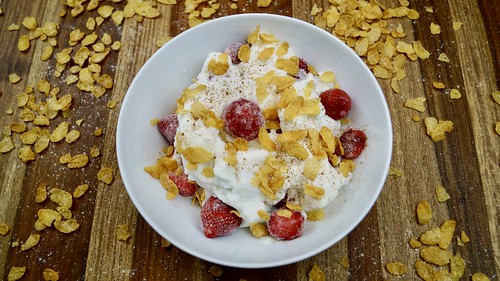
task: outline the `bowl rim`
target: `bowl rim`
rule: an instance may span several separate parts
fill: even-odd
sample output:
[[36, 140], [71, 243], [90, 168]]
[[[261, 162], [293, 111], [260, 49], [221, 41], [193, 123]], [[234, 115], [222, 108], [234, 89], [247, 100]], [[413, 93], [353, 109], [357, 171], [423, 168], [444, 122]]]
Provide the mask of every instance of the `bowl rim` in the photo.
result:
[[353, 231], [366, 216], [373, 207], [378, 199], [386, 181], [392, 156], [393, 148], [392, 144], [393, 140], [392, 122], [388, 106], [382, 90], [374, 75], [368, 67], [354, 51], [338, 38], [324, 30], [306, 21], [288, 16], [264, 13], [248, 13], [225, 16], [208, 21], [184, 31], [173, 38], [158, 50], [147, 60], [136, 74], [133, 80], [129, 86], [122, 102], [120, 112], [118, 118], [116, 132], [116, 153], [121, 177], [125, 188], [134, 206], [147, 223], [161, 236], [168, 236], [158, 226], [151, 222], [151, 218], [133, 194], [129, 184], [128, 176], [123, 169], [124, 165], [122, 153], [123, 147], [120, 136], [122, 135], [123, 124], [123, 109], [127, 102], [137, 82], [136, 77], [140, 76], [161, 51], [177, 40], [182, 40], [186, 34], [197, 32], [201, 30], [209, 28], [210, 25], [223, 21], [229, 21], [240, 18], [246, 18], [249, 20], [257, 20], [261, 18], [275, 18], [279, 20], [290, 21], [300, 25], [305, 25], [317, 32], [325, 33], [335, 40], [345, 45], [346, 51], [351, 52], [360, 65], [370, 74], [369, 76], [376, 88], [376, 92], [380, 94], [383, 99], [383, 113], [386, 118], [389, 128], [386, 137], [388, 141], [387, 152], [387, 160], [381, 168], [381, 177], [375, 195], [370, 200], [361, 213], [357, 216], [357, 220], [350, 224], [342, 233], [338, 235], [338, 239], [333, 239], [319, 247], [288, 259], [271, 262], [252, 262], [244, 263], [231, 261], [230, 259], [224, 260], [220, 260], [195, 250], [182, 243], [178, 244], [171, 240], [172, 244], [181, 250], [193, 256], [212, 263], [238, 268], [267, 268], [291, 264], [306, 259], [326, 250], [345, 238], [349, 233]]

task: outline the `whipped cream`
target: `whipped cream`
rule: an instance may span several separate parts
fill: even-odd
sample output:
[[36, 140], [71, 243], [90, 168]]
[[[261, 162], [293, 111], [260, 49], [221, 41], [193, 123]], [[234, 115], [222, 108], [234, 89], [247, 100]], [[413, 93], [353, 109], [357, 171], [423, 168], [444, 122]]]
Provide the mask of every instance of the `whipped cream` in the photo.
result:
[[[299, 159], [278, 148], [275, 152], [266, 150], [261, 144], [258, 138], [248, 142], [248, 150], [237, 150], [235, 165], [229, 164], [226, 159], [229, 155], [226, 144], [236, 139], [223, 128], [208, 127], [203, 120], [194, 116], [191, 111], [194, 102], [202, 103], [206, 108], [214, 113], [217, 118], [221, 119], [224, 108], [232, 102], [241, 98], [255, 102], [263, 111], [267, 108], [276, 106], [282, 94], [277, 85], [271, 83], [266, 88], [267, 96], [258, 98], [256, 80], [274, 71], [274, 76], [291, 77], [286, 71], [276, 66], [279, 59], [289, 59], [296, 55], [290, 47], [285, 54], [278, 55], [276, 51], [268, 58], [263, 61], [257, 57], [266, 49], [273, 48], [277, 50], [284, 43], [279, 41], [269, 43], [259, 40], [251, 45], [248, 62], [233, 64], [229, 56], [225, 56], [225, 62], [229, 66], [223, 75], [215, 75], [210, 69], [210, 62], [224, 58], [221, 53], [213, 52], [209, 54], [196, 80], [187, 90], [196, 94], [184, 94], [177, 115], [179, 122], [175, 143], [177, 156], [181, 161], [187, 177], [205, 189], [205, 199], [215, 196], [238, 211], [243, 220], [242, 227], [264, 220], [257, 214], [262, 210], [269, 213], [275, 204], [285, 197], [302, 207], [303, 212], [323, 208], [333, 201], [341, 187], [349, 182], [350, 174], [344, 177], [337, 167], [332, 166], [326, 156], [319, 160], [320, 167], [314, 179], [308, 179], [303, 174], [307, 160], [314, 156], [306, 138], [297, 141], [310, 153], [307, 159]], [[278, 109], [280, 130], [269, 130], [269, 138], [277, 143], [280, 134], [287, 131], [308, 130], [320, 131], [322, 127], [328, 128], [337, 138], [340, 134], [340, 123], [327, 116], [323, 107], [319, 101], [319, 95], [324, 91], [335, 87], [334, 82], [321, 79], [323, 71], [316, 75], [300, 70], [291, 87], [295, 89], [296, 95], [319, 102], [319, 113], [312, 115], [299, 114], [291, 120], [287, 120], [284, 109]], [[276, 193], [274, 199], [267, 196], [255, 185], [254, 178], [270, 155], [284, 163], [285, 168], [283, 172], [284, 183]], [[213, 154], [213, 159], [206, 163], [190, 164], [181, 151], [188, 147], [202, 147]], [[324, 192], [319, 199], [305, 193], [303, 188], [306, 184], [323, 188]], [[207, 174], [207, 169], [212, 172]]]

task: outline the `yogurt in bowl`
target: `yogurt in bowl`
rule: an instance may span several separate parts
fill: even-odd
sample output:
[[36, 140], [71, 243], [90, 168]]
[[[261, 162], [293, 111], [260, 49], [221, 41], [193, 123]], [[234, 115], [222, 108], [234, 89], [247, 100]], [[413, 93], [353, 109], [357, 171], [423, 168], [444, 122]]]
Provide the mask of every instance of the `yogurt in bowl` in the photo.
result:
[[[157, 232], [182, 250], [209, 261], [230, 266], [251, 268], [277, 266], [301, 260], [328, 248], [348, 233], [367, 213], [375, 201], [383, 185], [389, 165], [392, 141], [390, 119], [383, 95], [376, 81], [362, 61], [344, 44], [324, 31], [302, 21], [281, 16], [258, 14], [248, 14], [227, 17], [211, 21], [182, 33], [159, 50], [145, 65], [134, 80], [124, 101], [118, 124], [117, 149], [121, 174], [130, 197], [141, 214]], [[255, 238], [247, 228], [241, 228], [222, 238], [210, 239], [204, 235], [200, 221], [200, 209], [190, 204], [191, 200], [165, 200], [168, 192], [154, 179], [144, 172], [143, 168], [156, 162], [161, 150], [167, 143], [156, 129], [147, 125], [150, 120], [176, 111], [179, 125], [175, 139], [176, 152], [174, 156], [190, 179], [204, 187], [206, 200], [214, 195], [225, 203], [235, 208], [243, 226], [262, 223], [276, 205], [286, 196], [290, 207], [299, 206], [302, 213], [322, 209], [325, 217], [319, 222], [306, 221], [302, 235], [292, 241], [279, 241], [269, 238]], [[368, 144], [362, 154], [355, 160], [356, 170], [342, 174], [339, 167], [331, 165], [331, 157], [314, 156], [319, 152], [313, 149], [310, 134], [340, 136], [341, 130], [340, 123], [326, 116], [319, 97], [322, 92], [334, 87], [336, 82], [350, 94], [353, 106], [349, 114], [350, 126], [366, 133]], [[256, 104], [261, 109], [265, 124], [252, 139], [246, 139], [247, 134], [239, 135], [224, 127], [228, 122], [223, 118], [225, 107], [241, 98]], [[276, 43], [268, 42], [259, 47], [259, 41], [252, 42], [248, 61], [243, 64], [233, 63], [231, 56], [222, 52], [232, 42], [245, 42], [248, 35], [254, 33], [257, 23], [264, 34], [275, 34]], [[289, 62], [304, 57], [315, 70], [300, 74], [288, 68]], [[287, 89], [292, 82], [296, 93], [287, 95], [291, 98], [278, 106], [281, 96], [272, 94], [272, 87]], [[312, 159], [317, 159], [314, 176], [304, 177], [305, 166], [312, 166]], [[270, 184], [269, 170], [273, 172], [273, 178], [281, 176], [276, 189]], [[293, 51], [275, 55], [285, 41]], [[296, 98], [300, 106], [298, 112], [287, 107]], [[271, 56], [258, 58], [270, 46], [275, 50]], [[275, 144], [276, 148], [263, 146], [266, 142]], [[267, 65], [281, 66], [271, 70]], [[288, 140], [278, 139], [286, 135]], [[267, 163], [270, 169], [262, 169]], [[310, 186], [307, 192], [302, 186]]]

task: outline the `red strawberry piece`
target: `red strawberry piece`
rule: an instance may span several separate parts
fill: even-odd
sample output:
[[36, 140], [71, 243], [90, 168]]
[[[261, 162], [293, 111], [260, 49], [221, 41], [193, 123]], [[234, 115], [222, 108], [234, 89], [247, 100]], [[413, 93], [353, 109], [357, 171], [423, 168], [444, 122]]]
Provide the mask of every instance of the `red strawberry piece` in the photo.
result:
[[343, 133], [340, 138], [340, 141], [344, 150], [344, 154], [343, 157], [349, 159], [353, 159], [359, 156], [365, 147], [367, 138], [364, 132], [360, 130], [349, 129]]
[[236, 230], [240, 226], [242, 219], [233, 212], [230, 211], [236, 211], [236, 209], [226, 204], [219, 199], [215, 197], [210, 197], [205, 203], [202, 207], [201, 212], [201, 220], [205, 236], [209, 238], [221, 237], [229, 234]]
[[185, 197], [193, 196], [195, 193], [197, 189], [197, 184], [193, 182], [189, 181], [187, 175], [184, 173], [178, 174], [170, 173], [169, 175], [169, 179], [173, 181], [177, 187], [181, 196], [187, 196]]
[[299, 69], [298, 73], [293, 77], [298, 80], [305, 78], [308, 73], [309, 73], [308, 64], [306, 60], [302, 58], [299, 58]]
[[299, 58], [299, 69], [303, 70], [306, 74], [309, 73], [308, 64], [308, 63], [305, 59], [301, 58]]
[[233, 42], [235, 43], [231, 43], [224, 51], [224, 53], [228, 54], [231, 59], [233, 64], [237, 64], [241, 62], [241, 61], [238, 57], [238, 53], [240, 48], [245, 44], [241, 42]]
[[179, 123], [178, 119], [176, 114], [171, 114], [164, 117], [158, 121], [157, 126], [158, 129], [167, 140], [170, 144], [174, 144], [175, 137]]
[[262, 112], [256, 103], [242, 98], [241, 98], [229, 104], [223, 111], [222, 118], [225, 123], [226, 130], [236, 137], [240, 137], [249, 141], [255, 139], [258, 135], [259, 130], [264, 124], [265, 120]]
[[[270, 218], [267, 222], [268, 230], [271, 236], [279, 240], [291, 240], [301, 236], [304, 226], [305, 218], [301, 211], [295, 211], [289, 210], [285, 206], [274, 211], [270, 216]], [[283, 216], [282, 212], [285, 212], [291, 214], [290, 217]]]
[[346, 116], [349, 112], [351, 108], [351, 99], [349, 95], [344, 91], [340, 89], [329, 89], [320, 94], [321, 102], [325, 109], [328, 116], [335, 120], [338, 120]]

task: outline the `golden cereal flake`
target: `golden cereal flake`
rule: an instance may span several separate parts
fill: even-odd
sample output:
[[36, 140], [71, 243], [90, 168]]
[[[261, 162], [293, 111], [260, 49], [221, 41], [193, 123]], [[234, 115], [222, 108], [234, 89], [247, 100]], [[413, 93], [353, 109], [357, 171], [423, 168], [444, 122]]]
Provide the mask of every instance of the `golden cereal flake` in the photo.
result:
[[24, 243], [21, 244], [21, 251], [25, 251], [30, 249], [37, 245], [39, 243], [40, 239], [40, 235], [38, 234], [31, 234]]
[[493, 100], [498, 104], [500, 105], [500, 90], [495, 90], [497, 91], [493, 91], [491, 95], [492, 95]]
[[450, 251], [439, 248], [441, 247], [435, 246], [427, 246], [420, 249], [420, 256], [425, 262], [439, 266], [443, 266], [449, 264], [452, 256], [452, 254]]
[[449, 63], [450, 61], [449, 57], [444, 53], [440, 53], [438, 57], [438, 60], [441, 61]]
[[436, 196], [438, 201], [439, 202], [441, 203], [446, 201], [450, 199], [451, 198], [449, 194], [446, 189], [442, 186], [437, 186], [435, 189]]
[[39, 209], [37, 212], [38, 220], [36, 221], [38, 221], [46, 227], [51, 227], [54, 222], [59, 221], [63, 218], [62, 217], [57, 211], [50, 209]]
[[308, 273], [308, 281], [324, 281], [326, 280], [325, 273], [315, 264], [314, 264], [311, 269]]
[[312, 221], [319, 221], [323, 220], [325, 216], [324, 209], [320, 208], [321, 209], [317, 209], [305, 212], [307, 213], [307, 220]]
[[490, 278], [486, 275], [484, 273], [478, 272], [480, 273], [474, 273], [471, 278], [472, 281], [490, 281]]
[[444, 89], [446, 87], [444, 83], [438, 81], [434, 81], [433, 83], [432, 81], [432, 86], [436, 89]]
[[195, 164], [206, 163], [210, 161], [214, 158], [214, 155], [209, 151], [202, 147], [188, 147], [182, 151], [182, 155], [190, 162]]
[[449, 97], [450, 95], [450, 99], [460, 99], [461, 97], [461, 93], [456, 89], [451, 89], [450, 92]]
[[434, 280], [434, 276], [436, 272], [434, 266], [422, 260], [417, 260], [414, 265], [414, 267], [419, 277], [426, 281]]
[[269, 235], [269, 233], [265, 223], [254, 223], [250, 225], [250, 230], [253, 236], [256, 237], [264, 237]]
[[424, 97], [416, 97], [418, 98], [410, 99], [406, 100], [404, 106], [408, 108], [416, 110], [420, 112], [425, 112], [425, 106], [426, 98]]
[[439, 243], [438, 244], [441, 249], [448, 249], [448, 248], [452, 241], [456, 227], [456, 223], [457, 224], [455, 220], [446, 220], [441, 224], [440, 229], [441, 234]]
[[30, 40], [28, 36], [26, 35], [21, 35], [18, 41], [18, 50], [22, 52], [28, 50], [30, 47]]
[[8, 281], [14, 281], [19, 280], [23, 277], [26, 272], [26, 267], [17, 267], [13, 266], [9, 271], [7, 278]]
[[86, 166], [88, 164], [89, 160], [88, 156], [84, 153], [80, 154], [79, 154], [72, 156], [67, 165], [68, 168], [73, 169], [78, 168], [82, 168]]
[[272, 1], [273, 0], [258, 0], [257, 3], [257, 7], [269, 7]]
[[404, 176], [404, 172], [400, 169], [396, 167], [391, 166], [389, 169], [389, 175], [391, 176], [400, 177]]
[[24, 162], [34, 161], [36, 159], [36, 155], [33, 151], [31, 147], [32, 146], [24, 146], [18, 150], [18, 157]]
[[7, 224], [3, 223], [0, 223], [0, 236], [5, 236], [9, 232], [10, 228]]
[[418, 238], [421, 243], [425, 245], [435, 245], [439, 243], [441, 241], [442, 237], [441, 229], [438, 227], [434, 227], [420, 234], [419, 238]]
[[457, 21], [453, 21], [452, 24], [454, 30], [456, 31], [460, 30], [463, 24], [462, 22]]
[[212, 72], [214, 74], [219, 76], [225, 74], [229, 67], [228, 59], [229, 59], [228, 55], [225, 53], [223, 53], [219, 55], [218, 54], [217, 58], [213, 59], [210, 60], [208, 66], [208, 70]]
[[176, 198], [179, 193], [179, 191], [177, 185], [169, 178], [168, 174], [161, 174], [159, 178], [159, 180], [162, 186], [167, 190], [167, 194], [166, 198], [170, 200]]
[[459, 252], [455, 252], [457, 253], [451, 258], [450, 263], [450, 267], [451, 279], [454, 280], [459, 280], [463, 275], [465, 271], [466, 264], [464, 260]]
[[426, 200], [425, 199], [418, 202], [416, 210], [418, 223], [422, 225], [429, 223], [432, 218], [432, 211], [430, 203]]
[[21, 79], [21, 77], [16, 73], [11, 73], [13, 74], [9, 74], [8, 78], [9, 78], [10, 83], [14, 84], [18, 83]]
[[94, 158], [95, 158], [99, 157], [100, 153], [100, 151], [98, 147], [94, 146], [90, 149], [90, 155]]
[[303, 175], [308, 179], [312, 181], [315, 179], [319, 172], [321, 168], [321, 162], [317, 159], [314, 157], [309, 157], [304, 163]]
[[321, 199], [323, 196], [325, 192], [324, 188], [316, 186], [309, 184], [306, 183], [304, 186], [304, 193], [316, 199]]
[[111, 168], [107, 167], [102, 167], [99, 171], [97, 175], [99, 181], [101, 181], [108, 185], [112, 182], [114, 178], [113, 171]]
[[426, 131], [427, 135], [431, 137], [431, 138], [434, 142], [441, 141], [445, 139], [445, 133], [448, 132], [448, 133], [452, 131], [453, 129], [453, 123], [450, 121], [437, 120], [435, 117], [425, 117], [424, 119], [424, 123], [426, 127]]
[[83, 196], [87, 191], [89, 189], [89, 185], [87, 184], [84, 184], [77, 186], [73, 192], [72, 196], [74, 197], [72, 198], [79, 198]]
[[465, 232], [465, 231], [462, 230], [460, 236], [460, 238], [463, 243], [467, 243], [470, 242], [470, 238], [469, 237]]
[[50, 268], [45, 268], [42, 273], [42, 275], [44, 279], [44, 281], [55, 281], [59, 280], [59, 273], [56, 271]]
[[388, 273], [395, 276], [401, 276], [407, 273], [407, 266], [400, 262], [390, 262], [386, 264], [385, 267]]
[[432, 23], [430, 24], [430, 28], [431, 34], [432, 34], [436, 35], [441, 33], [441, 28], [438, 24], [434, 23]]
[[0, 153], [5, 153], [9, 152], [15, 148], [14, 142], [13, 142], [11, 137], [7, 135], [4, 135], [4, 137], [2, 141], [0, 141]]
[[37, 203], [41, 203], [45, 201], [47, 197], [47, 190], [46, 185], [42, 183], [37, 187], [35, 195], [35, 202]]
[[417, 239], [413, 237], [411, 237], [408, 242], [411, 248], [413, 249], [420, 248], [422, 245], [422, 243]]
[[80, 132], [77, 130], [72, 130], [68, 132], [68, 133], [65, 137], [66, 142], [70, 144], [74, 142], [79, 139], [80, 135]]
[[69, 128], [69, 123], [64, 121], [65, 122], [61, 122], [51, 134], [50, 137], [50, 141], [55, 143], [60, 141], [63, 140], [68, 132]]
[[71, 233], [77, 230], [80, 226], [76, 219], [74, 218], [73, 218], [66, 220], [62, 221], [62, 220], [54, 222], [54, 226], [59, 232], [67, 234]]
[[55, 203], [59, 206], [69, 210], [72, 206], [72, 202], [73, 198], [71, 194], [68, 192], [58, 188], [51, 188], [49, 197], [51, 201]]
[[118, 225], [117, 224], [115, 233], [118, 240], [126, 242], [131, 236], [130, 231], [129, 233], [129, 228], [128, 224], [120, 224], [122, 225]]

